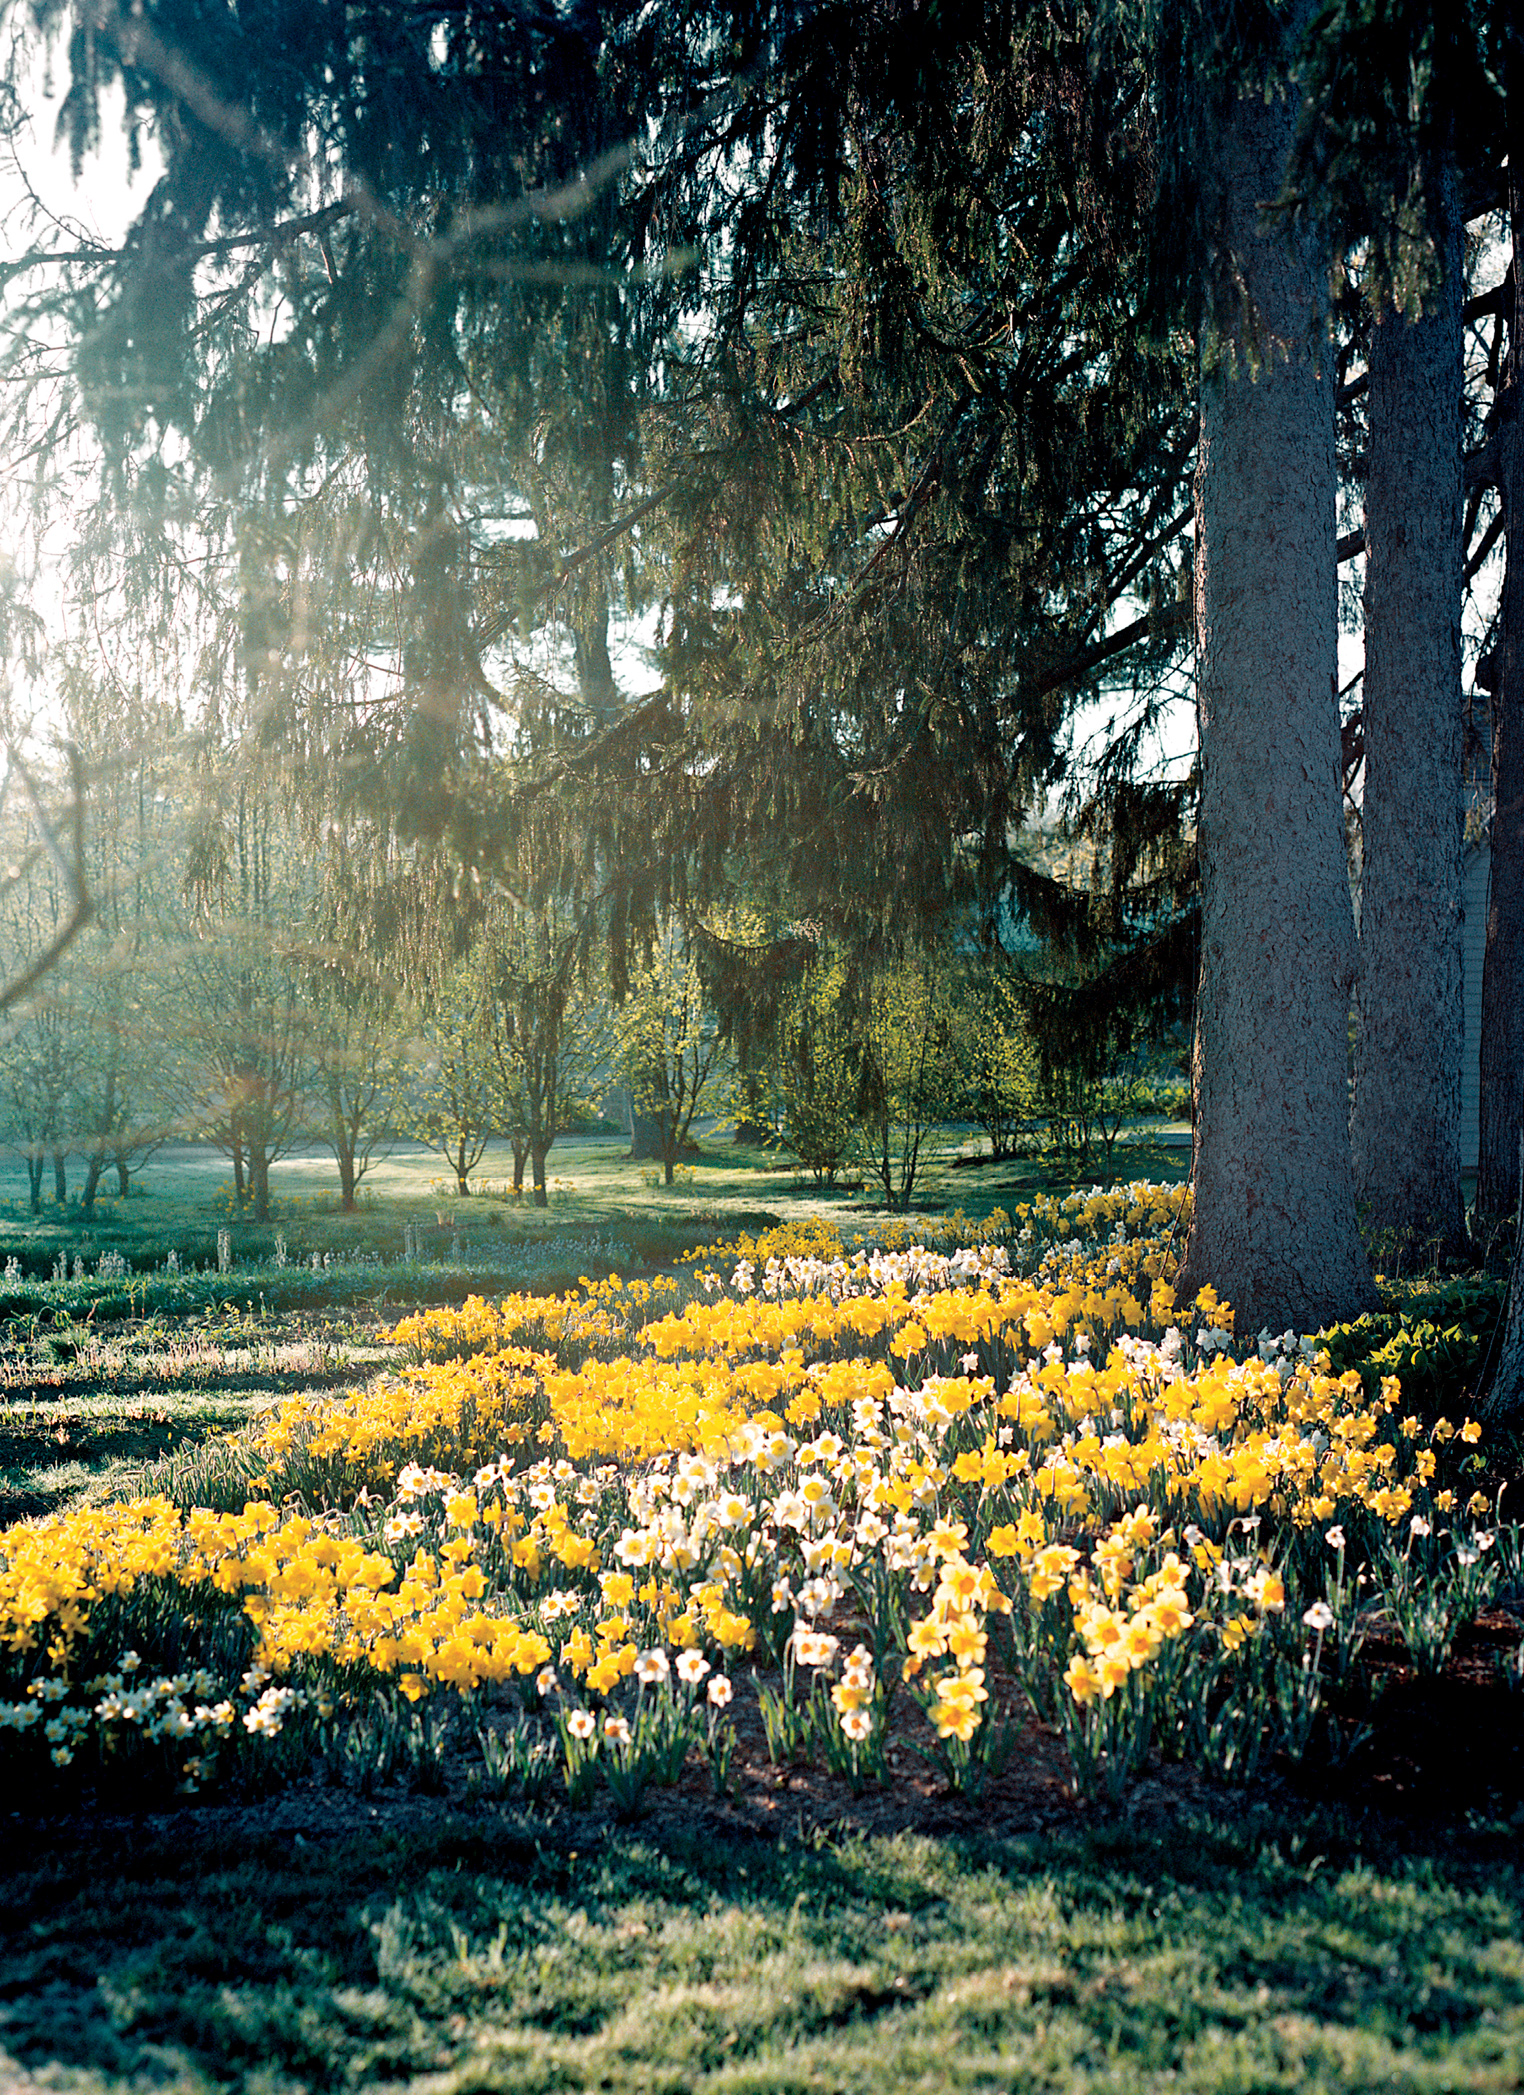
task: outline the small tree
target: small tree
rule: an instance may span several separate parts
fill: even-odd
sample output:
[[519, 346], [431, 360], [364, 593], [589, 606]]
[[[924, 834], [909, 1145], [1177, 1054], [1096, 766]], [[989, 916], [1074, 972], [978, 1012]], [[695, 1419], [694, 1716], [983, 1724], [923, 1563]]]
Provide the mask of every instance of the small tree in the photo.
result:
[[75, 1082], [77, 1042], [57, 983], [51, 983], [13, 1020], [3, 1041], [5, 1117], [9, 1144], [21, 1155], [28, 1176], [30, 1212], [40, 1211], [44, 1176], [50, 1157], [53, 1163], [56, 1199], [61, 1203], [67, 1199], [66, 1160], [67, 1102]]
[[1023, 983], [1020, 994], [1029, 1032], [1036, 1044], [1037, 1096], [1053, 1147], [1068, 1156], [1081, 1173], [1089, 1167], [1093, 1146], [1100, 1144], [1109, 1174], [1112, 1155], [1124, 1121], [1133, 1109], [1148, 1063], [1139, 1016], [1113, 995], [1105, 971], [1089, 974], [1076, 968], [1063, 977]]
[[296, 959], [271, 949], [261, 927], [224, 928], [186, 954], [181, 971], [180, 1028], [183, 1050], [181, 1085], [188, 1124], [223, 1151], [232, 1163], [235, 1200], [260, 1222], [270, 1219], [272, 1165], [302, 1137], [309, 1070], [308, 1026]]
[[576, 978], [574, 926], [560, 921], [553, 903], [506, 913], [487, 935], [479, 958], [485, 1037], [495, 1083], [495, 1115], [514, 1149], [514, 1191], [521, 1193], [526, 1161], [531, 1169], [534, 1205], [547, 1206], [546, 1159], [557, 1136], [576, 1113], [591, 1107], [610, 1048], [605, 1008]]
[[961, 1108], [989, 1137], [992, 1159], [998, 1161], [1014, 1156], [1022, 1132], [1040, 1110], [1040, 1062], [1024, 1020], [1018, 987], [1008, 967], [991, 962], [967, 969], [951, 1014], [952, 1050], [961, 1098]]
[[308, 973], [313, 1015], [314, 1131], [336, 1157], [343, 1211], [353, 1212], [358, 1188], [370, 1171], [393, 1130], [409, 1075], [397, 1024], [395, 986], [379, 972], [333, 950], [315, 960]]
[[907, 1211], [920, 1169], [924, 1139], [930, 1127], [948, 1111], [956, 1092], [956, 1067], [948, 1005], [929, 960], [903, 962], [874, 976], [865, 990], [860, 1024], [863, 1050], [858, 1105], [869, 1161], [889, 1207]]
[[[114, 1171], [118, 1197], [127, 1197], [132, 1176], [172, 1135], [161, 1085], [162, 1058], [155, 1053], [157, 1027], [148, 1010], [150, 999], [142, 976], [152, 965], [140, 950], [125, 957], [115, 951], [91, 976], [86, 1018], [87, 1024], [69, 1104], [72, 1143], [84, 1160], [80, 1198], [81, 1214], [92, 1217], [103, 1178]], [[162, 988], [162, 979], [153, 975], [154, 986]]]
[[846, 969], [838, 955], [821, 958], [784, 1000], [776, 1040], [776, 1054], [771, 1073], [782, 1111], [784, 1134], [789, 1148], [819, 1184], [833, 1184], [842, 1166], [861, 1151], [860, 1108], [864, 1053], [847, 994]]
[[706, 1087], [725, 1062], [728, 1050], [717, 1019], [706, 1003], [699, 973], [682, 930], [669, 924], [646, 969], [633, 978], [629, 995], [614, 1016], [617, 1061], [630, 1093], [632, 1113], [646, 1117], [651, 1124], [653, 1153], [662, 1164], [665, 1184], [673, 1184], [675, 1166], [689, 1140], [693, 1120]]
[[470, 1194], [469, 1174], [480, 1161], [494, 1129], [498, 1092], [490, 1039], [489, 1012], [478, 961], [469, 958], [453, 970], [429, 1004], [425, 1032], [414, 1053], [403, 1120], [409, 1131], [442, 1155], [454, 1174], [459, 1195]]

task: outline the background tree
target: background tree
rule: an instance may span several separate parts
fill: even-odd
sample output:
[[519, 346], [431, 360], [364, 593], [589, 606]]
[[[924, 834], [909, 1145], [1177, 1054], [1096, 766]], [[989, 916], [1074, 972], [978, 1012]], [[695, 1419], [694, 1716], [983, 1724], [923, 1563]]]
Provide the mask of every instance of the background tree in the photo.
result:
[[827, 950], [820, 953], [783, 996], [776, 1030], [769, 1042], [768, 1067], [781, 1115], [783, 1139], [817, 1184], [834, 1184], [842, 1168], [862, 1153], [860, 1115], [864, 1051], [845, 955]]
[[441, 1153], [453, 1172], [459, 1195], [470, 1194], [470, 1173], [480, 1161], [494, 1132], [498, 1095], [491, 1041], [491, 1007], [478, 956], [459, 962], [426, 998], [426, 1014], [410, 1070], [405, 1118], [409, 1131]]
[[671, 921], [653, 947], [648, 964], [632, 975], [624, 1001], [615, 1010], [613, 1021], [619, 1069], [628, 1088], [633, 1112], [648, 1116], [656, 1133], [656, 1154], [668, 1186], [688, 1147], [695, 1117], [713, 1079], [724, 1069], [730, 1051], [718, 1017], [707, 1001], [700, 971], [684, 926]]
[[485, 1003], [487, 1040], [495, 1082], [495, 1118], [515, 1149], [514, 1192], [522, 1191], [524, 1164], [530, 1165], [533, 1204], [548, 1205], [546, 1162], [555, 1139], [575, 1117], [591, 1112], [602, 1088], [613, 1046], [604, 1001], [577, 972], [584, 927], [573, 912], [549, 899], [535, 905], [510, 906], [492, 916], [482, 932], [479, 958]]
[[1352, 1139], [1357, 1195], [1399, 1269], [1438, 1249], [1459, 1256], [1467, 1243], [1460, 1187], [1462, 832], [1461, 790], [1462, 396], [1461, 229], [1453, 169], [1437, 174], [1441, 278], [1422, 316], [1386, 305], [1369, 332], [1370, 460], [1365, 523], [1365, 664], [1362, 713], [1364, 748], [1359, 992]]
[[313, 1130], [335, 1156], [344, 1213], [354, 1211], [358, 1189], [394, 1134], [402, 1111], [407, 1072], [396, 983], [330, 939], [324, 948], [306, 958], [304, 973], [312, 1066]]
[[311, 1015], [305, 998], [301, 944], [281, 928], [297, 922], [316, 898], [294, 862], [290, 842], [267, 799], [235, 778], [220, 815], [203, 807], [188, 846], [185, 932], [175, 959], [176, 1078], [183, 1127], [213, 1142], [232, 1162], [234, 1199], [258, 1221], [268, 1221], [271, 1203], [270, 1169], [305, 1133], [304, 1109], [311, 1072]]
[[1014, 1157], [1040, 1108], [1040, 1058], [1027, 1029], [1017, 972], [1005, 962], [966, 967], [958, 981], [952, 1017], [952, 1039], [962, 1111], [982, 1129], [989, 1141], [992, 1162]]
[[949, 1006], [935, 962], [922, 957], [876, 971], [859, 993], [856, 1029], [861, 1045], [858, 1106], [866, 1157], [889, 1208], [909, 1210], [929, 1129], [948, 1111], [956, 1092], [957, 1072]]

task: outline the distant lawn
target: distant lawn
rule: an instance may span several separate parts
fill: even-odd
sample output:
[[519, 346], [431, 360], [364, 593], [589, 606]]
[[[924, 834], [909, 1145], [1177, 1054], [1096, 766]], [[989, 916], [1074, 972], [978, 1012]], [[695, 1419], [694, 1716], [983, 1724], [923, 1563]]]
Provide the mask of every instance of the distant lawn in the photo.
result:
[[[247, 1221], [233, 1207], [230, 1164], [220, 1152], [191, 1144], [165, 1147], [146, 1164], [127, 1199], [102, 1198], [93, 1219], [46, 1199], [37, 1217], [29, 1213], [24, 1172], [14, 1156], [0, 1156], [0, 1260], [15, 1257], [34, 1276], [51, 1271], [59, 1256], [93, 1265], [102, 1252], [119, 1251], [136, 1268], [161, 1264], [171, 1251], [190, 1265], [215, 1264], [219, 1229], [229, 1229], [235, 1261], [269, 1259], [279, 1237], [295, 1261], [320, 1253], [400, 1259], [409, 1226], [424, 1259], [492, 1259], [518, 1242], [584, 1236], [628, 1241], [632, 1260], [657, 1265], [690, 1245], [795, 1217], [827, 1215], [845, 1225], [885, 1215], [871, 1183], [819, 1188], [786, 1157], [738, 1145], [710, 1130], [669, 1189], [655, 1166], [630, 1160], [624, 1136], [564, 1137], [549, 1155], [550, 1205], [542, 1211], [511, 1194], [512, 1154], [507, 1144], [491, 1143], [464, 1199], [439, 1155], [416, 1143], [399, 1143], [363, 1181], [356, 1213], [342, 1214], [331, 1156], [314, 1147], [281, 1159], [273, 1168], [274, 1213], [268, 1226]], [[981, 1146], [976, 1129], [954, 1126], [935, 1131], [911, 1214], [940, 1215], [958, 1207], [975, 1219], [1024, 1199], [1101, 1179], [1104, 1160], [1097, 1155], [1083, 1173], [1061, 1158], [1043, 1156], [959, 1169], [956, 1160]], [[1113, 1176], [1178, 1180], [1188, 1173], [1189, 1148], [1161, 1122], [1142, 1122], [1126, 1130], [1112, 1160]]]

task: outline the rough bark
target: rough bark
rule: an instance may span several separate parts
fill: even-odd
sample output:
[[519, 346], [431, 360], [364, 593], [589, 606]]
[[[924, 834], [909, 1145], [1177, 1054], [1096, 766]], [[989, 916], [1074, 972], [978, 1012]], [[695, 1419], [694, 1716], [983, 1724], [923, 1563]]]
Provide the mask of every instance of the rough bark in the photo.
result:
[[1462, 1038], [1462, 716], [1460, 615], [1463, 584], [1462, 230], [1452, 171], [1438, 231], [1444, 279], [1421, 318], [1386, 308], [1371, 331], [1369, 366], [1370, 445], [1365, 520], [1364, 800], [1356, 1077], [1351, 1136], [1356, 1193], [1367, 1232], [1387, 1270], [1409, 1270], [1436, 1255], [1463, 1256], [1467, 1243], [1459, 1155]]
[[1296, 114], [1292, 95], [1248, 92], [1225, 116], [1220, 151], [1223, 277], [1242, 297], [1224, 342], [1204, 346], [1197, 488], [1197, 697], [1203, 770], [1198, 835], [1202, 885], [1202, 961], [1198, 1014], [1193, 1224], [1178, 1288], [1184, 1302], [1209, 1282], [1235, 1307], [1238, 1332], [1313, 1328], [1376, 1306], [1376, 1294], [1357, 1226], [1348, 1129], [1347, 1022], [1357, 954], [1341, 824], [1339, 724], [1336, 701], [1336, 543], [1333, 375], [1322, 355], [1323, 271], [1321, 253], [1259, 209], [1280, 190]]
[[1495, 1224], [1516, 1213], [1520, 1192], [1519, 1134], [1524, 1105], [1524, 279], [1524, 100], [1523, 61], [1514, 56], [1509, 83], [1509, 205], [1513, 254], [1508, 381], [1499, 406], [1499, 485], [1504, 513], [1506, 562], [1493, 690], [1493, 813], [1491, 835], [1491, 872], [1482, 991], [1480, 1058], [1480, 1130], [1476, 1208], [1479, 1217]]

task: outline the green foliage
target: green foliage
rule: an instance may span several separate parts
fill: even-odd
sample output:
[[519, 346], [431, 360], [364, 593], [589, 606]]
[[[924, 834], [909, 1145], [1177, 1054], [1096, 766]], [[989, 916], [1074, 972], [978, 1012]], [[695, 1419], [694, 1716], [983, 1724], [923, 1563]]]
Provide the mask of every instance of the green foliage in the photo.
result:
[[866, 1158], [889, 1208], [908, 1210], [920, 1170], [923, 1144], [933, 1124], [948, 1111], [956, 1095], [957, 1071], [951, 1019], [934, 962], [922, 957], [874, 972], [860, 992], [857, 1027], [862, 1056], [858, 1100]]
[[1400, 1377], [1405, 1402], [1425, 1417], [1442, 1414], [1474, 1404], [1488, 1357], [1500, 1327], [1507, 1290], [1503, 1281], [1478, 1276], [1438, 1282], [1384, 1280], [1379, 1284], [1386, 1306], [1382, 1312], [1329, 1328], [1319, 1334], [1319, 1344], [1327, 1346], [1335, 1373], [1358, 1370], [1367, 1394], [1375, 1395], [1384, 1376]]
[[1019, 988], [1009, 967], [990, 964], [967, 970], [958, 985], [952, 1021], [951, 1051], [957, 1069], [962, 1111], [983, 1129], [989, 1140], [992, 1158], [999, 1160], [1015, 1155], [1026, 1131], [1041, 1109], [1041, 1073], [1039, 1057], [1027, 1029]]
[[686, 933], [670, 921], [651, 951], [646, 965], [631, 978], [627, 995], [614, 1014], [613, 1029], [619, 1070], [629, 1091], [633, 1113], [653, 1129], [653, 1152], [662, 1165], [665, 1183], [670, 1186], [705, 1092], [729, 1059], [729, 1046], [720, 1021], [706, 996], [704, 983]]
[[847, 969], [840, 955], [822, 956], [783, 1001], [777, 1028], [772, 1076], [781, 1105], [784, 1136], [789, 1148], [818, 1184], [833, 1184], [842, 1168], [859, 1153], [859, 1108], [863, 1070], [863, 1050], [847, 993]]
[[492, 1011], [479, 955], [460, 961], [432, 997], [425, 1031], [413, 1050], [411, 1082], [402, 1112], [403, 1126], [439, 1152], [450, 1165], [460, 1194], [468, 1194], [470, 1173], [481, 1160], [493, 1132], [497, 1097], [491, 1043]]

